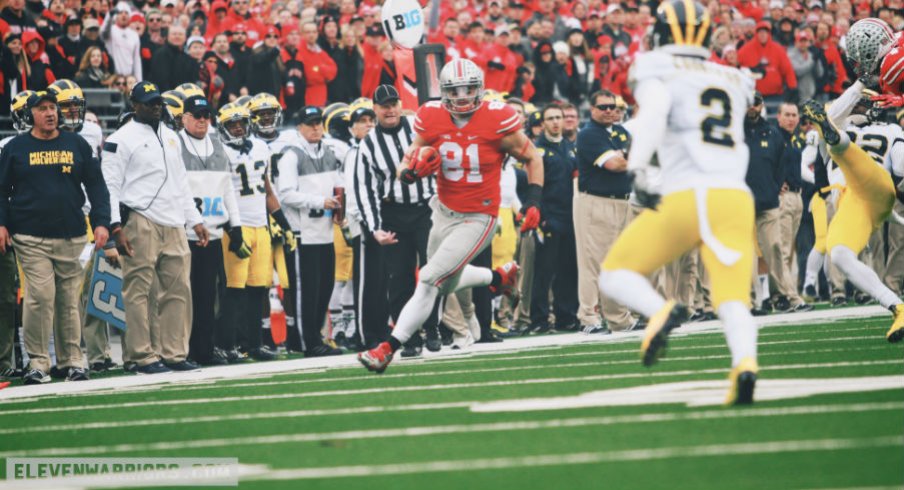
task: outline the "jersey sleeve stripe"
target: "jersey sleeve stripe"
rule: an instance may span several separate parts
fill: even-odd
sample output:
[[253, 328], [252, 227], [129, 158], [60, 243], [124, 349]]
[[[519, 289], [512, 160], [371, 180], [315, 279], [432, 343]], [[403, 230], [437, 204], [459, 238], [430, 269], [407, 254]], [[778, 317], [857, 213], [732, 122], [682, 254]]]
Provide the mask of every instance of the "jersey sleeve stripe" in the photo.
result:
[[501, 125], [504, 126], [509, 124], [513, 121], [519, 120], [520, 116], [516, 113], [511, 117], [503, 121], [502, 121]]
[[497, 131], [497, 134], [501, 134], [504, 133], [509, 132], [517, 128], [520, 124], [520, 123], [517, 119], [515, 122]]

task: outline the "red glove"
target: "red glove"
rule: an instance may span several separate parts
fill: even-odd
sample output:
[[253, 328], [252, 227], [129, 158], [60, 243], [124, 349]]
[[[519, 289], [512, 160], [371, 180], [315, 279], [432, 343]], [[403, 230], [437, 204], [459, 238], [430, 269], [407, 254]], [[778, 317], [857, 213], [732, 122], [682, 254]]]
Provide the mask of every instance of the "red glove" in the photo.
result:
[[400, 172], [400, 179], [403, 183], [412, 184], [417, 180], [434, 174], [438, 171], [442, 163], [442, 160], [437, 150], [430, 146], [424, 146], [419, 148], [411, 154], [408, 167]]
[[870, 100], [876, 103], [876, 105], [880, 108], [904, 107], [904, 96], [900, 95], [884, 94], [879, 94], [870, 97]]
[[537, 228], [540, 224], [541, 216], [540, 210], [537, 206], [532, 206], [527, 208], [523, 214], [523, 220], [519, 232], [524, 233]]

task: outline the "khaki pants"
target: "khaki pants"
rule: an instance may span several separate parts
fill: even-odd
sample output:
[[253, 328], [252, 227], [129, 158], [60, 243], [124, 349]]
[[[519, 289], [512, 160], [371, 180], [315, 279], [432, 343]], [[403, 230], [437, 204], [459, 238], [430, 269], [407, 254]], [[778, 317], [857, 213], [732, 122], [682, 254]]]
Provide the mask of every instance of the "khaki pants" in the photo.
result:
[[518, 262], [521, 267], [519, 272], [518, 283], [518, 292], [520, 300], [514, 313], [513, 320], [513, 326], [517, 328], [523, 328], [531, 326], [530, 312], [532, 288], [534, 273], [534, 263], [536, 251], [536, 243], [531, 234], [524, 234], [520, 238], [518, 246]]
[[577, 317], [581, 325], [591, 325], [601, 323], [596, 307], [599, 305], [603, 317], [614, 331], [624, 329], [632, 325], [634, 319], [627, 308], [605, 297], [601, 298], [598, 285], [600, 266], [617, 238], [633, 217], [631, 207], [628, 201], [595, 196], [581, 192], [575, 192], [573, 214], [576, 244], [578, 273], [578, 295], [580, 304]]
[[699, 250], [692, 250], [661, 269], [662, 291], [663, 296], [667, 298], [673, 298], [677, 301], [691, 307], [694, 306], [696, 292], [698, 279], [699, 259]]
[[792, 280], [796, 286], [798, 274], [798, 268], [796, 252], [796, 238], [800, 226], [803, 210], [803, 203], [800, 192], [785, 191], [780, 196], [780, 225], [782, 253], [782, 259], [786, 266]]
[[0, 370], [15, 367], [13, 356], [16, 322], [16, 276], [17, 272], [16, 255], [9, 249], [6, 254], [0, 254]]
[[[180, 362], [186, 359], [191, 326], [190, 253], [184, 229], [158, 225], [136, 212], [131, 214], [130, 219], [124, 231], [134, 250], [134, 257], [123, 257], [123, 295], [127, 324], [123, 357], [124, 362], [144, 366], [162, 359], [167, 362]], [[152, 326], [149, 321], [149, 300], [155, 276], [159, 281], [157, 295], [157, 324]]]
[[[470, 333], [467, 314], [459, 302], [459, 296], [454, 293], [447, 295], [443, 301], [442, 323], [450, 330], [451, 330], [456, 337], [461, 338], [465, 337]], [[471, 311], [473, 315], [473, 306], [471, 306]]]
[[80, 345], [81, 337], [81, 322], [79, 317], [78, 302], [82, 273], [79, 256], [87, 241], [86, 236], [69, 239], [43, 238], [16, 233], [13, 242], [24, 273], [25, 295], [23, 313], [23, 331], [25, 347], [30, 359], [29, 368], [50, 372], [50, 358], [48, 350], [51, 332], [53, 332], [57, 364], [60, 369], [72, 367], [84, 367]]
[[[904, 226], [897, 223], [893, 220], [888, 220], [888, 253], [885, 272], [883, 280], [886, 285], [900, 297], [902, 293], [902, 284], [904, 284]], [[895, 202], [894, 209], [899, 215], [904, 215], [904, 205], [900, 202]]]
[[697, 269], [693, 303], [695, 310], [706, 312], [713, 312], [710, 296], [710, 282], [708, 274], [699, 255], [699, 250], [697, 256]]
[[791, 277], [787, 267], [782, 258], [781, 219], [781, 212], [779, 208], [775, 208], [759, 213], [756, 218], [756, 232], [758, 245], [769, 271], [771, 288], [787, 298], [792, 306], [797, 306], [803, 302], [797, 292], [795, 279]]

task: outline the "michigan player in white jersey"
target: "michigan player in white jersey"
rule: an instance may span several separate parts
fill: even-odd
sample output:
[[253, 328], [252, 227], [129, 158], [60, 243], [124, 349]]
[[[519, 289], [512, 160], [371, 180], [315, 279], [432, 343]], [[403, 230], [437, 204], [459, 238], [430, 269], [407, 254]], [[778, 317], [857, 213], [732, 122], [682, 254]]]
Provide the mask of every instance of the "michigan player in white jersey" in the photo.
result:
[[[660, 296], [645, 277], [696, 247], [700, 247], [702, 261], [711, 277], [712, 303], [723, 322], [732, 359], [727, 404], [752, 404], [757, 372], [756, 326], [750, 312], [750, 288], [754, 255], [754, 202], [745, 182], [749, 153], [744, 141], [743, 120], [754, 93], [754, 81], [739, 70], [706, 61], [711, 53], [705, 48], [710, 34], [710, 15], [703, 5], [684, 0], [669, 0], [659, 6], [653, 32], [654, 50], [637, 57], [628, 77], [640, 104], [636, 123], [645, 130], [635, 132], [627, 166], [633, 177], [638, 201], [647, 208], [620, 235], [602, 265], [600, 286], [603, 293], [650, 318], [641, 347], [643, 365], [650, 366], [664, 353], [668, 334], [687, 318], [688, 308]], [[655, 152], [661, 168], [661, 197], [649, 184], [648, 169]]]
[[[224, 257], [227, 280], [226, 311], [224, 315], [231, 335], [239, 336], [228, 340], [235, 342], [252, 358], [259, 360], [275, 360], [275, 353], [262, 347], [261, 322], [264, 307], [272, 280], [272, 253], [268, 211], [278, 210], [278, 202], [270, 187], [268, 176], [270, 153], [266, 145], [251, 135], [251, 115], [246, 107], [231, 102], [220, 108], [217, 117], [219, 137], [224, 144], [229, 161], [241, 219], [244, 244], [233, 243], [228, 233], [223, 237]], [[251, 249], [250, 255], [243, 257], [232, 251], [241, 249], [243, 244]]]
[[[852, 141], [850, 135], [838, 129], [860, 101], [866, 87], [859, 81], [855, 81], [827, 110], [821, 102], [810, 100], [803, 106], [802, 117], [814, 123], [828, 149], [828, 154], [844, 176], [845, 186], [844, 197], [839, 201], [838, 209], [827, 230], [826, 245], [832, 261], [859, 290], [870, 295], [893, 313], [893, 322], [886, 334], [886, 339], [892, 343], [904, 340], [904, 302], [890, 289], [884, 285], [876, 272], [858, 260], [858, 255], [866, 246], [870, 237], [891, 214], [895, 199], [895, 188], [885, 162], [877, 163], [871, 155]], [[865, 138], [862, 143], [870, 143]]]
[[[277, 162], [282, 155], [286, 146], [292, 143], [292, 135], [287, 131], [280, 131], [283, 120], [282, 108], [277, 98], [271, 94], [263, 92], [252, 97], [246, 104], [251, 117], [251, 129], [253, 137], [265, 145], [269, 153], [269, 176], [271, 188], [277, 188], [278, 170]], [[280, 285], [284, 287], [288, 287], [288, 276], [286, 264], [286, 247], [289, 252], [293, 252], [297, 245], [295, 237], [283, 212], [276, 202], [277, 209], [271, 213], [270, 231], [273, 244], [272, 251], [272, 257]]]
[[[816, 282], [819, 269], [823, 267], [826, 250], [826, 238], [828, 222], [826, 203], [820, 195], [826, 195], [826, 201], [836, 210], [845, 189], [845, 178], [841, 167], [829, 157], [825, 145], [820, 145], [819, 136], [817, 130], [811, 130], [807, 136], [807, 145], [802, 155], [802, 176], [819, 187], [820, 193], [814, 197], [811, 205], [816, 233], [816, 242], [808, 257], [807, 269], [804, 285], [804, 293], [811, 297], [816, 297]], [[890, 124], [882, 119], [882, 110], [874, 106], [868, 97], [862, 97], [851, 111], [851, 115], [845, 119], [844, 128], [851, 142], [861, 147], [875, 162], [883, 167], [886, 171], [899, 178], [904, 176], [904, 131], [898, 124]], [[815, 163], [817, 153], [821, 156], [820, 164], [825, 166], [818, 172], [808, 171], [807, 167]]]

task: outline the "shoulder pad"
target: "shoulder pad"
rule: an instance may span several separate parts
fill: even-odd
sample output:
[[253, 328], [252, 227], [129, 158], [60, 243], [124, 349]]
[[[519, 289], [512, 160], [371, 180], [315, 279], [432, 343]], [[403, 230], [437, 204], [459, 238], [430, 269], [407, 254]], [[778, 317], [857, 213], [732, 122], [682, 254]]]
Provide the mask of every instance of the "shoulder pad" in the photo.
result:
[[652, 51], [639, 55], [632, 64], [628, 74], [628, 80], [629, 86], [633, 87], [644, 80], [653, 78], [662, 79], [671, 74], [675, 69], [671, 55], [657, 51]]

